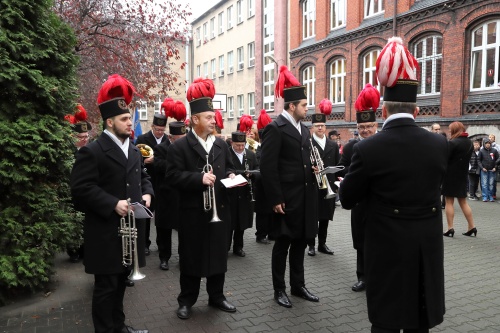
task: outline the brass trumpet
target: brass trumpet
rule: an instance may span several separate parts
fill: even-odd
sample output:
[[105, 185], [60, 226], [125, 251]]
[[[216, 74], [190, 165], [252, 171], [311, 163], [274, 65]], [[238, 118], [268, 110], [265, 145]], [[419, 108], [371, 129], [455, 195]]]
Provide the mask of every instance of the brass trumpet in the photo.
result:
[[[222, 220], [218, 217], [217, 212], [215, 194], [214, 186], [208, 186], [208, 188], [203, 192], [204, 210], [206, 212], [212, 210], [213, 214], [212, 218], [209, 222], [221, 222]], [[210, 173], [213, 172], [213, 167], [209, 164], [208, 159], [208, 155], [206, 155], [207, 162], [205, 166], [203, 168], [202, 174], [206, 173]]]
[[120, 226], [118, 231], [118, 235], [122, 237], [122, 264], [126, 267], [134, 266], [132, 270], [128, 277], [128, 279], [133, 281], [140, 280], [147, 277], [139, 271], [138, 257], [137, 246], [137, 230], [136, 226], [135, 215], [131, 208], [130, 199], [127, 198], [128, 206], [127, 218], [123, 217], [120, 220]]
[[318, 170], [318, 173], [315, 173], [316, 178], [319, 189], [326, 189], [327, 193], [324, 199], [330, 199], [335, 197], [336, 195], [331, 188], [328, 180], [325, 174], [320, 174], [324, 169], [324, 164], [322, 160], [319, 152], [317, 148], [313, 145], [312, 138], [310, 138], [311, 148], [311, 153], [310, 158], [313, 165], [317, 166]]
[[135, 147], [139, 148], [140, 151], [142, 156], [145, 158], [152, 157], [154, 154], [154, 150], [149, 146], [145, 144], [139, 144]]

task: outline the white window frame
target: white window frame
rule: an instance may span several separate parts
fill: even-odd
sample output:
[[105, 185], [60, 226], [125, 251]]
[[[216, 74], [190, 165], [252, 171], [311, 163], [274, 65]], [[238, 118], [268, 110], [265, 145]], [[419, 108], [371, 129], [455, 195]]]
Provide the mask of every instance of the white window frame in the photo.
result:
[[161, 108], [162, 100], [160, 95], [157, 95], [157, 98], [155, 102], [154, 103], [154, 114], [161, 114]]
[[205, 79], [208, 78], [208, 62], [209, 61], [203, 63], [203, 76]]
[[228, 30], [232, 29], [234, 24], [233, 21], [233, 7], [232, 5], [227, 8], [227, 30]]
[[146, 121], [148, 120], [147, 103], [146, 101], [140, 100], [136, 102], [137, 109], [138, 107], [139, 119], [141, 121]]
[[302, 2], [303, 26], [303, 39], [307, 39], [311, 38], [315, 36], [315, 20], [316, 22], [315, 0], [306, 0]]
[[239, 24], [243, 22], [242, 4], [242, 2], [241, 0], [237, 0], [236, 7], [236, 14], [237, 24]]
[[233, 52], [232, 50], [228, 52], [227, 57], [228, 70], [228, 74], [230, 74], [234, 72], [234, 50]]
[[197, 77], [201, 77], [201, 65], [197, 65], [197, 71], [196, 74], [197, 72]]
[[224, 76], [224, 55], [220, 55], [222, 56], [219, 56], [219, 75], [220, 77]]
[[211, 60], [211, 78], [214, 79], [216, 78], [216, 59], [214, 58], [212, 59]]
[[315, 66], [311, 66], [313, 65], [307, 67], [302, 70], [302, 82], [305, 87], [306, 87], [307, 105], [309, 107], [313, 107], [315, 106], [314, 102], [315, 92]]
[[255, 93], [253, 92], [249, 93], [248, 93], [247, 97], [248, 102], [248, 112], [253, 118], [255, 115]]
[[[500, 66], [499, 62], [500, 52], [500, 19], [486, 21], [476, 28], [471, 31], [471, 49], [470, 84], [470, 91], [476, 91], [498, 89], [500, 88]], [[492, 24], [496, 25], [494, 33], [496, 34], [495, 41], [493, 41], [488, 44], [488, 26]], [[487, 67], [488, 52], [494, 53], [494, 64], [488, 68]], [[475, 79], [475, 73], [477, 69], [481, 74], [478, 79]], [[481, 39], [480, 44], [476, 47], [476, 38], [477, 40], [479, 35]], [[489, 73], [492, 72], [491, 79]], [[474, 84], [479, 81], [479, 85]]]
[[255, 65], [255, 42], [250, 42], [247, 47], [248, 61], [248, 67], [254, 67]]
[[203, 25], [203, 42], [204, 44], [208, 42], [208, 22], [205, 22]]
[[[368, 52], [362, 57], [363, 71], [363, 88], [368, 82], [380, 92], [381, 98], [383, 97], [383, 88], [377, 78], [376, 73], [376, 61], [382, 49], [373, 49]], [[377, 84], [374, 83], [377, 82]]]
[[212, 17], [210, 20], [210, 37], [211, 39], [215, 38], [215, 17]]
[[330, 21], [331, 23], [330, 28], [331, 30], [340, 28], [346, 26], [346, 1], [348, 0], [331, 0]]
[[364, 0], [364, 18], [368, 18], [377, 15], [383, 14], [384, 12], [384, 1], [386, 0]]
[[238, 117], [241, 117], [244, 113], [244, 95], [242, 94], [238, 95], [237, 94], [237, 99], [238, 113]]
[[[333, 61], [330, 65], [330, 99], [333, 104], [345, 104], [345, 98], [346, 92], [345, 88], [346, 70], [346, 58], [338, 58]], [[340, 88], [340, 95], [338, 89], [338, 88]]]
[[240, 71], [244, 69], [244, 52], [243, 47], [239, 47], [238, 49], [237, 47], [237, 71]]
[[[420, 80], [420, 84], [418, 88], [418, 95], [427, 95], [440, 94], [441, 86], [436, 86], [436, 82], [440, 82], [442, 85], [442, 62], [443, 58], [442, 49], [442, 36], [436, 35], [428, 35], [418, 40], [414, 45], [414, 52], [412, 53], [416, 58], [419, 65], [419, 73], [417, 76]], [[428, 67], [427, 69], [426, 63], [431, 63], [432, 71], [431, 73], [427, 73]], [[437, 46], [439, 40], [441, 44], [441, 53], [438, 53]], [[421, 46], [422, 53], [419, 57], [417, 50], [420, 44]], [[432, 47], [427, 43], [429, 39], [432, 39]], [[430, 77], [430, 83], [428, 83], [426, 79]], [[431, 48], [429, 56], [428, 54], [428, 48]], [[437, 70], [439, 62], [439, 74]], [[430, 87], [429, 92], [425, 91]]]
[[223, 11], [218, 14], [218, 35], [220, 35], [224, 33], [224, 11]]
[[254, 16], [255, 14], [255, 0], [248, 0], [248, 7], [247, 5], [248, 11], [248, 16], [246, 17], [250, 18]]
[[275, 99], [274, 92], [274, 80], [276, 67], [274, 62], [270, 57], [274, 57], [274, 5], [273, 1], [263, 1], [263, 51], [262, 49], [263, 56], [262, 60], [263, 64], [262, 77], [262, 88], [263, 108], [269, 112], [273, 112]]
[[234, 117], [234, 97], [232, 96], [227, 98], [227, 103], [228, 119], [233, 119]]
[[201, 27], [197, 27], [196, 30], [196, 45], [198, 48], [201, 44], [201, 38], [202, 40], [201, 31]]

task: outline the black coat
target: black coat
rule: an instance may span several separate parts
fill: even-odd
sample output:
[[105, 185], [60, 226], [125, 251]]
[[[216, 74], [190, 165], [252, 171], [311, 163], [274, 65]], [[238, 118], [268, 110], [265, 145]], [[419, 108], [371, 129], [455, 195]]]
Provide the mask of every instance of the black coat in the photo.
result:
[[180, 216], [180, 199], [179, 194], [176, 188], [171, 186], [165, 178], [167, 167], [168, 150], [171, 142], [167, 140], [155, 146], [154, 151], [154, 169], [156, 174], [157, 184], [155, 191], [155, 224], [157, 228], [170, 229], [175, 229], [178, 227]]
[[[339, 190], [342, 206], [347, 209], [353, 208], [358, 202], [367, 201], [367, 216], [365, 238], [365, 268], [367, 288], [367, 300], [369, 320], [376, 326], [394, 329], [406, 328], [411, 329], [419, 327], [419, 303], [423, 286], [424, 300], [428, 318], [428, 328], [442, 323], [445, 310], [444, 297], [444, 258], [442, 227], [442, 215], [440, 205], [440, 187], [447, 167], [448, 153], [448, 142], [443, 136], [434, 134], [418, 127], [413, 119], [401, 118], [386, 122], [382, 131], [371, 137], [363, 140], [354, 146], [354, 152], [349, 170], [342, 183]], [[411, 146], [411, 154], [387, 154], [387, 152], [406, 152]]]
[[[170, 145], [168, 152], [166, 181], [179, 191], [181, 216], [178, 227], [180, 268], [182, 273], [191, 276], [205, 277], [225, 273], [227, 269], [228, 236], [231, 227], [228, 193], [220, 181], [234, 171], [228, 145], [221, 139], [217, 137], [209, 154], [208, 154], [191, 131], [186, 136], [179, 139]], [[203, 193], [207, 188], [202, 181], [202, 171], [207, 162], [205, 155], [209, 155], [209, 162], [213, 168], [213, 172], [216, 176], [216, 181], [214, 185], [217, 214], [222, 221], [218, 223], [209, 223], [213, 215], [213, 209], [207, 212], [204, 211]]]
[[262, 152], [260, 164], [260, 168], [264, 186], [269, 202], [274, 206], [281, 203], [285, 203], [285, 214], [273, 214], [273, 221], [271, 227], [271, 234], [275, 237], [285, 236], [295, 239], [311, 239], [315, 237], [318, 229], [317, 208], [317, 186], [310, 160], [311, 147], [309, 131], [305, 125], [301, 124], [301, 134], [283, 115], [279, 115], [276, 119], [265, 127], [262, 144]]
[[[148, 131], [148, 132], [137, 137], [137, 139], [135, 143], [136, 145], [141, 144], [145, 144], [149, 146], [154, 150], [155, 146], [156, 148], [157, 143], [156, 139], [153, 134], [152, 131]], [[145, 164], [145, 166], [149, 175], [150, 175], [154, 190], [155, 189], [156, 190], [157, 183], [156, 174], [154, 170], [154, 163], [148, 163], [150, 164]], [[170, 143], [167, 136], [164, 134], [162, 138], [161, 143], [167, 142], [167, 145], [171, 144]]]
[[[232, 230], [244, 230], [252, 227], [253, 223], [254, 204], [251, 200], [251, 194], [249, 184], [244, 186], [239, 186], [229, 189], [228, 190], [230, 202]], [[232, 160], [236, 173], [245, 176], [243, 171], [245, 170], [245, 159], [243, 159], [243, 163], [240, 163], [239, 159], [231, 147], [229, 149]], [[248, 170], [254, 170], [258, 169], [257, 160], [255, 154], [250, 149], [245, 149], [245, 152], [248, 166]], [[254, 183], [255, 177], [251, 176], [250, 180], [252, 183], [252, 189], [255, 197]]]
[[[114, 210], [118, 201], [130, 198], [132, 203], [141, 201], [143, 194], [154, 194], [149, 177], [142, 167], [142, 157], [138, 148], [130, 144], [127, 159], [121, 149], [107, 134], [102, 133], [97, 140], [83, 147], [78, 151], [71, 175], [71, 191], [76, 208], [85, 213], [84, 232], [85, 253], [84, 262], [86, 272], [92, 274], [119, 274], [125, 271], [122, 262], [122, 246], [121, 237], [118, 237], [118, 229], [120, 225], [120, 217]], [[145, 266], [145, 225], [143, 220], [136, 220], [138, 232], [138, 247], [139, 266]]]
[[466, 137], [457, 137], [449, 141], [449, 146], [450, 154], [447, 169], [442, 188], [442, 195], [449, 197], [463, 198], [467, 197], [467, 186], [469, 163], [470, 157], [473, 150], [473, 143]]
[[[324, 168], [331, 166], [337, 166], [340, 158], [339, 153], [339, 149], [337, 143], [330, 139], [326, 138], [325, 149], [323, 150], [319, 144], [313, 139], [312, 141], [314, 146], [317, 148], [323, 162]], [[335, 197], [330, 199], [323, 199], [327, 194], [327, 189], [318, 189], [318, 220], [332, 220], [334, 215], [335, 207]], [[327, 177], [330, 187], [332, 190], [336, 187], [334, 183], [336, 178], [335, 174], [328, 174]]]

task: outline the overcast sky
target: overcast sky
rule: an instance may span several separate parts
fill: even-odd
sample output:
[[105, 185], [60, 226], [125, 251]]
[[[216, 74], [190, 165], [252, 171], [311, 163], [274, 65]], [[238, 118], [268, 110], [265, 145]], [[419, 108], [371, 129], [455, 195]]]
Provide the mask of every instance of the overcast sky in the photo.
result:
[[213, 6], [221, 0], [175, 0], [173, 1], [178, 1], [184, 4], [189, 4], [193, 14], [189, 20], [191, 22]]

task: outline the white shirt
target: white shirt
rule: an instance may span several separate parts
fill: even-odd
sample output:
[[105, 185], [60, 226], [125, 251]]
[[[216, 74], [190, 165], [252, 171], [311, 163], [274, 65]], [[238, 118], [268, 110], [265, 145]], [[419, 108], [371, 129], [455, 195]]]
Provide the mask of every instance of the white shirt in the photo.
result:
[[295, 120], [292, 116], [288, 111], [284, 110], [282, 113], [283, 116], [297, 129], [300, 134], [301, 134], [301, 124], [299, 120], [299, 122], [295, 121]]
[[315, 133], [313, 133], [313, 137], [315, 141], [319, 144], [323, 151], [325, 149], [326, 141], [326, 134], [322, 139], [318, 137]]
[[126, 158], [128, 159], [129, 140], [129, 138], [126, 138], [123, 143], [116, 137], [117, 136], [106, 129], [102, 132], [108, 135], [118, 146], [124, 153]]
[[390, 121], [395, 120], [393, 119], [408, 118], [414, 119], [414, 118], [413, 114], [405, 113], [397, 113], [388, 117], [385, 121], [382, 127], [382, 130], [386, 124]]
[[162, 142], [163, 136], [163, 134], [159, 139], [155, 136], [153, 131], [151, 131], [151, 132], [157, 143], [158, 144], [160, 144]]
[[198, 136], [195, 130], [192, 131], [195, 137], [197, 138], [199, 142], [208, 154], [212, 148], [213, 144], [215, 140], [215, 136], [210, 134], [207, 136], [207, 140], [206, 141], [202, 139], [202, 138]]
[[233, 147], [232, 149], [234, 153], [235, 153], [239, 160], [241, 164], [243, 164], [244, 152], [246, 151], [244, 151], [241, 153], [236, 152]]

